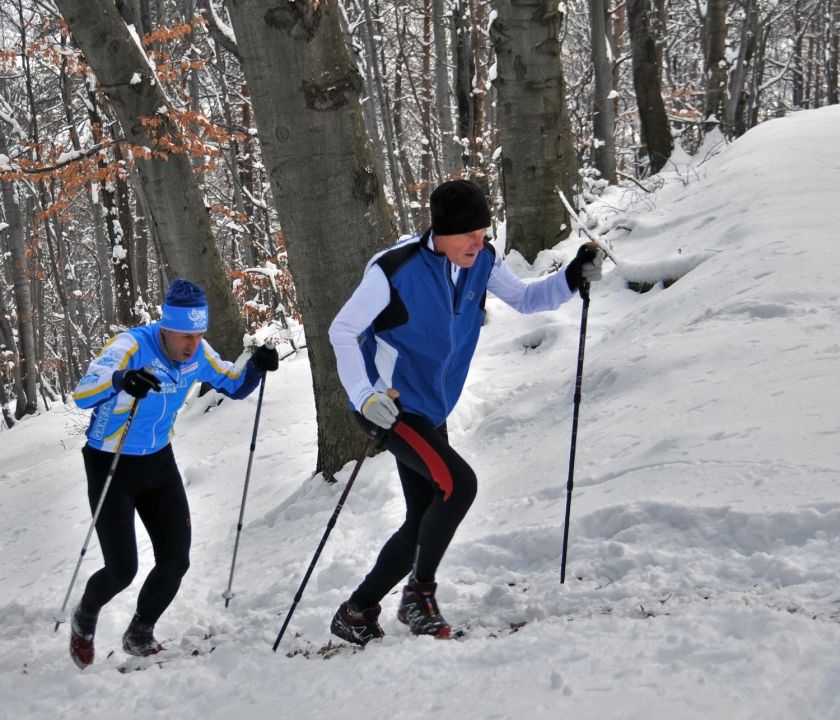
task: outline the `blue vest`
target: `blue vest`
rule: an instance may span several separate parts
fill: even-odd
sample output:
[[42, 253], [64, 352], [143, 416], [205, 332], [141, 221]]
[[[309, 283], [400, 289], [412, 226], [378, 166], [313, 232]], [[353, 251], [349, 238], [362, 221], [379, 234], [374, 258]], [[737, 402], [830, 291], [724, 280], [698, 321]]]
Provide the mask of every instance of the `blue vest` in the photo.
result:
[[487, 286], [495, 258], [494, 248], [486, 242], [472, 267], [459, 270], [456, 286], [451, 281], [452, 264], [446, 257], [428, 249], [429, 232], [396, 245], [373, 260], [383, 271], [390, 285], [391, 301], [362, 335], [361, 347], [370, 381], [374, 387], [392, 387], [399, 392], [402, 410], [426, 417], [436, 428], [445, 421], [459, 399], [477, 343], [485, 312], [484, 307]]

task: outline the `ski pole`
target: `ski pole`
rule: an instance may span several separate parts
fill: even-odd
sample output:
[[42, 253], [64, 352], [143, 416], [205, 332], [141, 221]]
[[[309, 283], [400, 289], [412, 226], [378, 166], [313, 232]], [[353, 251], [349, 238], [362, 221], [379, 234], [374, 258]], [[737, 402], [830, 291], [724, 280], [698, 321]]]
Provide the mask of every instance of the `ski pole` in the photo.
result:
[[351, 474], [346, 486], [329, 521], [313, 558], [304, 577], [273, 645], [273, 651], [276, 652], [293, 614], [302, 596], [305, 587], [312, 573], [329, 535], [334, 525], [358, 473], [368, 454], [379, 439], [378, 434], [371, 434], [368, 438]]
[[237, 530], [229, 578], [227, 589], [221, 594], [225, 599], [225, 607], [227, 608], [230, 601], [235, 595], [231, 590], [233, 581], [236, 562], [242, 527], [246, 501], [256, 441], [267, 374], [263, 373], [260, 386], [248, 461], [238, 521], [237, 526]]
[[574, 399], [573, 420], [572, 424], [567, 487], [567, 492], [561, 566], [561, 584], [565, 582], [565, 577], [568, 541], [572, 492], [574, 484], [574, 472], [579, 411], [581, 396], [585, 341], [590, 298], [589, 293], [589, 284], [588, 280], [583, 280], [580, 289], [580, 293], [582, 300], [582, 311]]
[[91, 524], [82, 548], [69, 586], [59, 613], [54, 618], [56, 624], [55, 631], [57, 631], [60, 624], [66, 621], [65, 610], [81, 565], [105, 499], [107, 492], [112, 481], [122, 452], [123, 446], [139, 405], [139, 400], [135, 397], [132, 402], [129, 415], [124, 427], [106, 478], [103, 488], [93, 515]]

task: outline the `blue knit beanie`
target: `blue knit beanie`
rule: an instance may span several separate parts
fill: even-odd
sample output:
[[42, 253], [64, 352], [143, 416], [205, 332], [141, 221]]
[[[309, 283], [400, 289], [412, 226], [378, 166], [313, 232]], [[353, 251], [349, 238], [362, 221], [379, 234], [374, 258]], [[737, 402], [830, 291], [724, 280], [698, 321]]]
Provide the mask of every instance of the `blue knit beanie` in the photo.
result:
[[166, 295], [162, 309], [162, 318], [160, 322], [160, 327], [170, 331], [186, 333], [204, 333], [208, 330], [209, 314], [206, 296], [202, 289], [190, 281], [178, 278], [172, 281]]

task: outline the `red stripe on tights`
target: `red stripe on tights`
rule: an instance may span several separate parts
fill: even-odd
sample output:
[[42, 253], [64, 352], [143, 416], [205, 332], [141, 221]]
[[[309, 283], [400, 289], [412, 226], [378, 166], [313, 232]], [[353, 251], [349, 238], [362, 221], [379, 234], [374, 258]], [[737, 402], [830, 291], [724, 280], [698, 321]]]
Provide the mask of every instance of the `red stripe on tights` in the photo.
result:
[[393, 429], [396, 434], [409, 444], [411, 448], [416, 451], [429, 470], [434, 483], [440, 487], [444, 494], [443, 498], [445, 502], [450, 497], [453, 487], [452, 475], [441, 457], [427, 441], [417, 432], [403, 422], [397, 422]]

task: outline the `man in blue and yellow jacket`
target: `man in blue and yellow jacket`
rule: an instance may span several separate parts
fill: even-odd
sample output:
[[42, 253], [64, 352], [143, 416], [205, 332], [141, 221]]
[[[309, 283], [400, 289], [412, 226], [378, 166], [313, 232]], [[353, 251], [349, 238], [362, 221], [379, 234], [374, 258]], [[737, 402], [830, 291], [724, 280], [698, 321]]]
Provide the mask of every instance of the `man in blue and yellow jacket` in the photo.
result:
[[[189, 565], [191, 527], [189, 507], [170, 442], [175, 418], [194, 383], [206, 383], [233, 399], [244, 398], [257, 387], [265, 371], [278, 369], [277, 351], [267, 344], [256, 349], [244, 367], [237, 369], [233, 363], [222, 360], [205, 339], [209, 317], [205, 292], [188, 280], [178, 279], [172, 282], [164, 301], [161, 321], [122, 332], [109, 341], [74, 389], [73, 398], [79, 407], [93, 410], [83, 451], [91, 510], [99, 503], [117, 448], [121, 446], [119, 460], [95, 525], [105, 565], [91, 576], [72, 617], [70, 648], [71, 659], [82, 669], [94, 662], [94, 635], [100, 609], [133, 581], [138, 565], [134, 518], [136, 512], [145, 526], [153, 546], [155, 563], [140, 590], [135, 614], [123, 637], [123, 648], [129, 654], [143, 656], [157, 653], [163, 648], [153, 635], [154, 625], [175, 596]], [[127, 421], [134, 404], [137, 408], [126, 433]]]
[[[528, 284], [517, 278], [484, 235], [491, 222], [490, 209], [480, 187], [466, 180], [453, 180], [440, 184], [430, 196], [432, 228], [382, 251], [369, 262], [362, 281], [334, 319], [329, 332], [336, 357], [338, 374], [361, 426], [383, 436], [382, 446], [394, 455], [406, 504], [405, 522], [383, 546], [373, 568], [335, 613], [330, 630], [342, 639], [361, 645], [384, 634], [378, 622], [381, 600], [408, 574], [397, 615], [413, 634], [446, 638], [452, 631], [437, 607], [435, 574], [445, 552], [475, 496], [478, 483], [471, 467], [449, 444], [445, 422], [462, 392], [484, 317], [485, 296], [488, 291], [523, 314], [553, 309], [572, 298], [584, 280], [600, 279], [599, 252], [594, 243], [583, 244], [565, 270]], [[388, 392], [393, 389], [399, 393], [399, 407]]]

